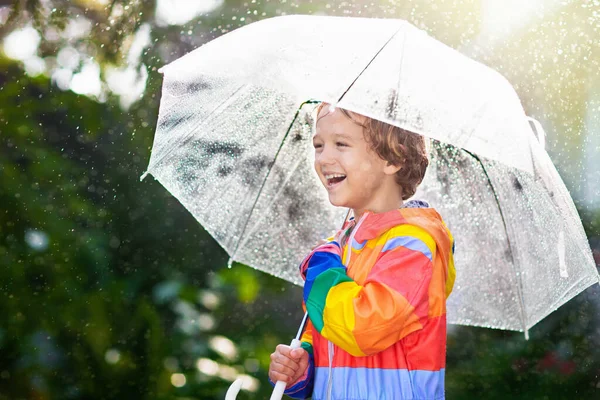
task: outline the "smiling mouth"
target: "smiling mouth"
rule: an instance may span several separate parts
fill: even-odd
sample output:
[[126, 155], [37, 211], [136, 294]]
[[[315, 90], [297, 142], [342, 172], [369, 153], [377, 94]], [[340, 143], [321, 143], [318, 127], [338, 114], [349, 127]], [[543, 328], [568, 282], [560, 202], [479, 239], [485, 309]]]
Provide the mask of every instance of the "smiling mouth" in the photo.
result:
[[346, 176], [342, 174], [329, 174], [325, 176], [328, 188], [332, 188], [346, 179]]

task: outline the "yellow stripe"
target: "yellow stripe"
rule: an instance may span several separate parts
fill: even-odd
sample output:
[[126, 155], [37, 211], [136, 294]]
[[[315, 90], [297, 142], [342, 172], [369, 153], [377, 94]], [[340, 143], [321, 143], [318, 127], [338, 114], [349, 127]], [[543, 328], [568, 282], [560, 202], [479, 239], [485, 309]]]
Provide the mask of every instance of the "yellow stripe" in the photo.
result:
[[344, 349], [353, 356], [365, 356], [359, 347], [353, 334], [355, 323], [355, 319], [353, 299], [356, 297], [362, 288], [354, 282], [344, 282], [335, 286], [330, 289], [326, 299], [326, 304], [323, 313], [323, 317], [324, 325], [321, 331], [321, 335]]
[[445, 291], [446, 297], [446, 298], [449, 296], [452, 291], [455, 282], [456, 274], [456, 273], [453, 256], [451, 253], [449, 256], [448, 268]]
[[451, 292], [452, 292], [456, 277], [456, 271], [454, 263], [454, 256], [452, 250], [454, 243], [454, 239], [452, 234], [444, 222], [444, 226], [450, 240], [450, 251], [448, 263], [448, 267], [446, 283], [445, 292], [447, 299]]
[[382, 247], [385, 243], [385, 242], [395, 237], [408, 236], [416, 238], [424, 242], [430, 251], [432, 255], [432, 259], [435, 260], [436, 250], [437, 247], [435, 241], [431, 235], [424, 229], [413, 225], [403, 224], [390, 229], [386, 235], [378, 240], [378, 242], [381, 242]]
[[[435, 241], [431, 235], [424, 229], [413, 225], [403, 224], [392, 228], [387, 231], [386, 234], [379, 236], [376, 240], [372, 239], [368, 240], [365, 246], [360, 250], [351, 249], [352, 253], [357, 254], [362, 252], [366, 248], [372, 249], [378, 246], [383, 247], [387, 242], [395, 237], [408, 236], [416, 238], [424, 242], [432, 254], [433, 259], [435, 259], [436, 249], [437, 247]], [[346, 248], [350, 243], [348, 242], [344, 247], [342, 257], [342, 261], [345, 265]]]

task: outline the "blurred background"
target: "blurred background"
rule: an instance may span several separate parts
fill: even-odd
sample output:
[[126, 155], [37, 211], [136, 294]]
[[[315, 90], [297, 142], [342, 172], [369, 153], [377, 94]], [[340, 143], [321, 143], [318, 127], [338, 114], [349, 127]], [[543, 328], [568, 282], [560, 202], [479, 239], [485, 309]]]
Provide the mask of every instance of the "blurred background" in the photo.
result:
[[[161, 92], [159, 68], [220, 35], [257, 20], [287, 14], [312, 14], [406, 19], [448, 45], [504, 74], [517, 90], [527, 113], [541, 121], [547, 131], [547, 150], [568, 187], [580, 214], [597, 262], [600, 266], [600, 0], [356, 0], [352, 1], [292, 0], [0, 0], [0, 399], [222, 399], [229, 384], [237, 377], [244, 379], [245, 389], [238, 398], [267, 399], [271, 389], [267, 382], [269, 355], [277, 344], [290, 342], [302, 317], [300, 288], [238, 264], [227, 269], [228, 256], [191, 216], [161, 185], [151, 179], [138, 181], [148, 164]], [[600, 399], [600, 290], [596, 284], [532, 328], [529, 342], [519, 333], [458, 326], [448, 327], [447, 399]]]

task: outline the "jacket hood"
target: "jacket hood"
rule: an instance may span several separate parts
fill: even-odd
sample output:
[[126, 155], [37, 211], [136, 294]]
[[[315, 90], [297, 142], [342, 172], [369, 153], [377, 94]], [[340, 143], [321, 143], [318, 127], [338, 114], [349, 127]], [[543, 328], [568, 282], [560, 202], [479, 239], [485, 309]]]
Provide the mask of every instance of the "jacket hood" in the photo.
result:
[[441, 216], [434, 208], [430, 208], [428, 204], [422, 201], [413, 200], [408, 202], [401, 208], [382, 213], [375, 213], [367, 212], [359, 223], [358, 230], [354, 233], [354, 238], [358, 243], [362, 243], [367, 240], [374, 239], [393, 227], [402, 224], [407, 224], [419, 227], [423, 229], [429, 233], [435, 241], [438, 248], [444, 255], [448, 256], [452, 250], [453, 243], [453, 239]]

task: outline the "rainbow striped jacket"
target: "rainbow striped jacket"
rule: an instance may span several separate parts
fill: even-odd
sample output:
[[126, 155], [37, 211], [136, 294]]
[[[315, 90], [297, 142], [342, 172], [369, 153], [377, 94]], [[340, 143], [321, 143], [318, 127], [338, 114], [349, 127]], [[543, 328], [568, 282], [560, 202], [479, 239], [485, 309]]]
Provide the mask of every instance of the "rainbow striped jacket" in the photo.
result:
[[301, 264], [300, 269], [305, 281], [304, 302], [310, 321], [302, 337], [302, 345], [309, 353], [310, 363], [303, 377], [288, 387], [285, 393], [291, 397], [336, 400], [362, 400], [379, 399], [396, 400], [445, 399], [444, 380], [446, 353], [446, 300], [454, 284], [455, 272], [453, 259], [454, 245], [453, 237], [436, 209], [428, 208], [403, 208], [380, 214], [365, 213], [356, 224], [352, 219], [336, 236], [344, 237], [342, 248], [333, 238], [326, 244], [316, 248]]

